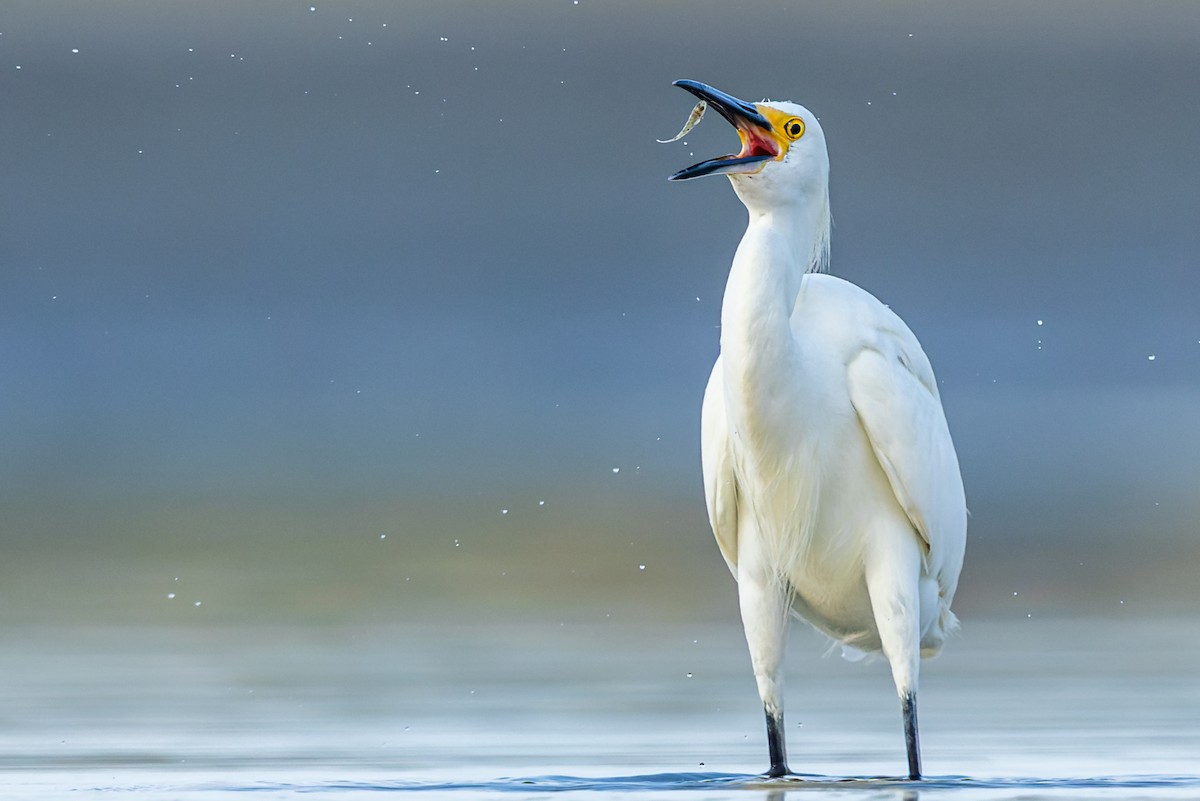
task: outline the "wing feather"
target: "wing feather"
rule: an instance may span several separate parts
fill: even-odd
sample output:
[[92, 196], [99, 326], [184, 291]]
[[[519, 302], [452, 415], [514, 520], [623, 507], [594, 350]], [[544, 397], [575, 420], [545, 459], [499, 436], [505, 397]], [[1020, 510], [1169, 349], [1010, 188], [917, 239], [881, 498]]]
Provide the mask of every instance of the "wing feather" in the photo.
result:
[[966, 525], [965, 496], [957, 457], [927, 357], [906, 327], [902, 332], [882, 332], [878, 346], [862, 350], [848, 365], [847, 376], [850, 399], [897, 500], [927, 547], [927, 565], [948, 604], [956, 589], [965, 549]]
[[738, 534], [738, 493], [730, 449], [720, 358], [718, 358], [711, 374], [704, 396], [701, 421], [701, 453], [705, 492], [709, 521], [721, 553], [736, 578], [737, 572]]

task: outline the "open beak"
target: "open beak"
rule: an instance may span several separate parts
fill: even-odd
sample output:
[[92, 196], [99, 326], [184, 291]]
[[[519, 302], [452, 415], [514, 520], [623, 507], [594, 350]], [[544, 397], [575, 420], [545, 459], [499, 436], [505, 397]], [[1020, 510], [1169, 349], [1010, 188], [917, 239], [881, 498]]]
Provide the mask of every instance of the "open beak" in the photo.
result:
[[686, 168], [669, 177], [669, 181], [684, 180], [710, 175], [748, 173], [758, 172], [766, 162], [776, 159], [784, 152], [770, 122], [761, 114], [755, 105], [741, 100], [705, 84], [689, 80], [678, 80], [673, 83], [705, 101], [735, 127], [743, 145], [738, 153], [704, 161]]

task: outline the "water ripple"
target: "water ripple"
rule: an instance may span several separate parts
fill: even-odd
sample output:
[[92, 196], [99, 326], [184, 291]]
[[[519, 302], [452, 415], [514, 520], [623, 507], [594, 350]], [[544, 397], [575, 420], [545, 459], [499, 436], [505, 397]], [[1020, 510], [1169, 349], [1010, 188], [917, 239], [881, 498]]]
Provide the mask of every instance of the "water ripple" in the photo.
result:
[[750, 789], [792, 792], [806, 791], [903, 789], [908, 791], [957, 790], [1064, 791], [1121, 790], [1200, 791], [1200, 775], [1144, 775], [1097, 777], [1027, 777], [981, 778], [960, 775], [932, 776], [917, 782], [891, 777], [839, 777], [800, 775], [771, 780], [757, 775], [717, 773], [662, 773], [657, 774], [604, 777], [549, 775], [469, 781], [346, 781], [304, 785], [261, 784], [236, 788], [224, 787], [225, 791], [358, 792], [488, 793], [550, 793], [592, 791], [616, 793], [665, 791]]

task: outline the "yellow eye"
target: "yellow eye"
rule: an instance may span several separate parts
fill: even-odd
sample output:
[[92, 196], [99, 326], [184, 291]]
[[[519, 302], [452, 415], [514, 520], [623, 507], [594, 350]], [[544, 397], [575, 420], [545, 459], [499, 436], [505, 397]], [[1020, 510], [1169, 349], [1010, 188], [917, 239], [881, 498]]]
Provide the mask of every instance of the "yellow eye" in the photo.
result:
[[804, 133], [805, 129], [805, 125], [802, 119], [798, 118], [792, 118], [783, 124], [783, 129], [787, 137], [793, 141], [799, 139]]

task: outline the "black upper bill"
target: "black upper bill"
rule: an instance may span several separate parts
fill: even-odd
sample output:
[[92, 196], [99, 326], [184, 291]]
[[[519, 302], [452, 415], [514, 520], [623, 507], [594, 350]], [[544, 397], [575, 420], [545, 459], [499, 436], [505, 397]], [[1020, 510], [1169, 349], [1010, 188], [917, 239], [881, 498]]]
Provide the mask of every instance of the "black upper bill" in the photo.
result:
[[768, 120], [762, 116], [753, 104], [741, 100], [704, 83], [685, 79], [674, 81], [672, 85], [681, 87], [706, 102], [715, 109], [731, 124], [738, 127], [738, 118], [749, 121], [769, 131], [772, 127]]

